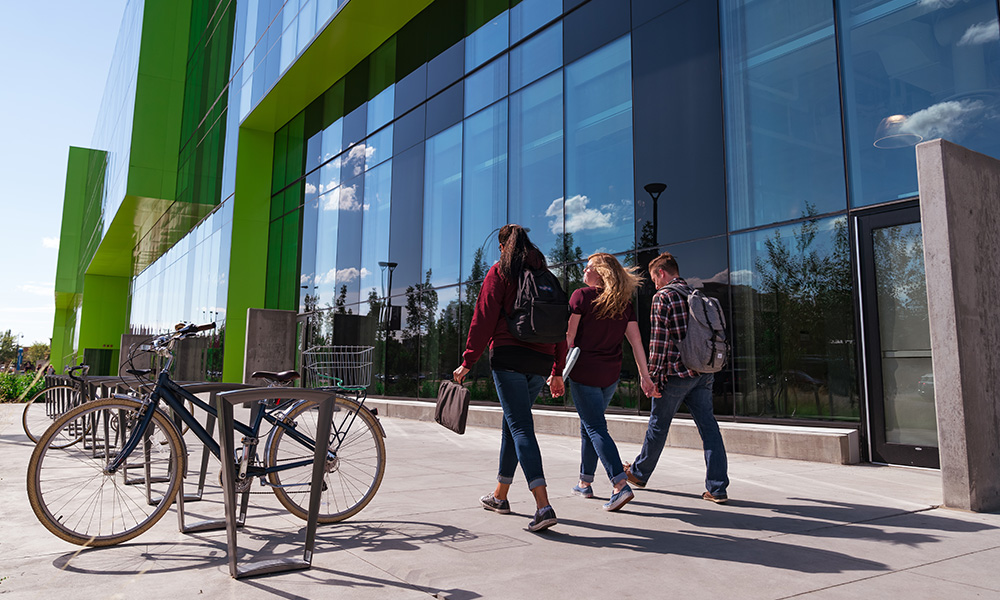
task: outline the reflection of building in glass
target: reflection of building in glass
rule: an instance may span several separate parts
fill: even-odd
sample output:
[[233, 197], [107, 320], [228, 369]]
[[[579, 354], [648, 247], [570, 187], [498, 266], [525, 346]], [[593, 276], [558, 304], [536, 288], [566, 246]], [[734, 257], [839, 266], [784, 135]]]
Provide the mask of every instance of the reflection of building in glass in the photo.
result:
[[[895, 274], [874, 284], [882, 323], [919, 321], [922, 268], [908, 270], [920, 229], [881, 233], [867, 256], [855, 242], [856, 218], [918, 201], [913, 143], [941, 136], [979, 152], [1000, 158], [1000, 29], [995, 1], [648, 0], [319, 0], [263, 5], [194, 0], [190, 10], [134, 0], [129, 6], [92, 146], [70, 153], [65, 214], [73, 216], [61, 243], [53, 356], [67, 362], [77, 355], [114, 365], [121, 333], [158, 333], [180, 320], [220, 322], [203, 361], [206, 378], [240, 377], [248, 307], [293, 310], [300, 314], [302, 347], [342, 344], [374, 345], [377, 388], [389, 396], [430, 397], [458, 362], [481, 280], [498, 256], [495, 230], [508, 221], [522, 224], [570, 289], [583, 285], [581, 265], [592, 252], [607, 251], [640, 266], [665, 249], [677, 255], [684, 277], [722, 300], [733, 332], [732, 364], [716, 378], [716, 412], [734, 420], [836, 421], [865, 427], [868, 380], [862, 367], [861, 264], [874, 260], [876, 272]], [[904, 406], [924, 406], [934, 387], [928, 364], [899, 353], [897, 377], [880, 392]], [[616, 407], [643, 411], [628, 356]], [[472, 374], [480, 398], [492, 397], [486, 358]], [[892, 432], [905, 429], [915, 409], [887, 409]], [[637, 298], [639, 315], [647, 311], [652, 290]], [[396, 264], [387, 290], [381, 264]], [[386, 325], [397, 310], [399, 327]]]

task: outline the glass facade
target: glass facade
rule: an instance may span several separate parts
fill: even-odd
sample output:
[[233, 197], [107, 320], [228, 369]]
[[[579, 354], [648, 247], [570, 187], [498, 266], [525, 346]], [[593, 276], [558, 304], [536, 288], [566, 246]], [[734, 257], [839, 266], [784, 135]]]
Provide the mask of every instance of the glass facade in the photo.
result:
[[[715, 378], [716, 413], [735, 420], [786, 419], [859, 422], [864, 412], [859, 370], [858, 250], [850, 243], [856, 217], [917, 197], [914, 144], [939, 137], [1000, 158], [1000, 24], [995, 0], [434, 0], [318, 96], [298, 99], [273, 136], [269, 207], [264, 307], [298, 311], [307, 324], [305, 345], [350, 344], [375, 345], [375, 391], [396, 396], [430, 396], [458, 363], [483, 276], [498, 257], [496, 230], [508, 221], [523, 225], [570, 290], [582, 285], [581, 266], [592, 252], [604, 251], [641, 267], [663, 250], [676, 254], [684, 278], [723, 302], [734, 343], [731, 364]], [[175, 319], [224, 318], [232, 212], [240, 201], [235, 179], [240, 124], [347, 4], [347, 0], [250, 0], [227, 4], [194, 2], [177, 185], [179, 202], [149, 238], [180, 240], [171, 250], [149, 243], [132, 285], [131, 328], [151, 332]], [[112, 78], [94, 143], [109, 150], [106, 189], [123, 186], [116, 148], [128, 150], [127, 115], [114, 108], [127, 102], [134, 67], [126, 51]], [[645, 410], [628, 348], [614, 407]], [[477, 399], [493, 397], [486, 358], [473, 371]], [[635, 300], [643, 335], [653, 289], [646, 285]], [[141, 9], [130, 8], [123, 27], [141, 25]], [[913, 363], [907, 377], [923, 377], [925, 365]], [[905, 398], [924, 407], [926, 398]]]

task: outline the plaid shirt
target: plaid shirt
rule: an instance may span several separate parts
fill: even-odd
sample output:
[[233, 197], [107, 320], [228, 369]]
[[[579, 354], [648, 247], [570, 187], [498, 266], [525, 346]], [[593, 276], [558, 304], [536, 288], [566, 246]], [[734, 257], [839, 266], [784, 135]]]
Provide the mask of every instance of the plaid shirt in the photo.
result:
[[685, 280], [677, 276], [665, 286], [658, 289], [653, 298], [651, 310], [651, 327], [650, 348], [648, 364], [651, 377], [654, 381], [661, 382], [672, 376], [685, 378], [696, 377], [697, 373], [686, 368], [681, 361], [680, 352], [675, 343], [685, 337], [687, 328], [688, 310], [686, 298], [678, 291], [667, 286], [678, 284], [689, 287]]

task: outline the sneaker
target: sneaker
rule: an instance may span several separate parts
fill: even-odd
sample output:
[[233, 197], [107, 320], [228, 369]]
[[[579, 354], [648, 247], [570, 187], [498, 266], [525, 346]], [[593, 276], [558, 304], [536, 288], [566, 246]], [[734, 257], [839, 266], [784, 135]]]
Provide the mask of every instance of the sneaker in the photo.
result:
[[713, 502], [718, 504], [722, 504], [728, 502], [728, 496], [724, 494], [714, 495], [707, 491], [702, 494], [702, 499]]
[[554, 510], [551, 506], [547, 506], [537, 510], [533, 518], [529, 524], [527, 530], [533, 532], [542, 531], [558, 523]]
[[634, 498], [634, 493], [628, 485], [625, 485], [622, 490], [612, 495], [608, 502], [603, 505], [603, 509], [607, 511], [617, 511]]
[[631, 470], [631, 463], [624, 463], [623, 467], [626, 474], [628, 483], [637, 488], [642, 489], [646, 487], [646, 483], [640, 480], [634, 476]]
[[572, 494], [578, 496], [589, 499], [594, 497], [592, 486], [583, 487], [576, 485], [571, 490]]
[[480, 497], [480, 501], [484, 509], [493, 511], [500, 514], [507, 514], [511, 512], [510, 509], [509, 501], [506, 499], [501, 500], [494, 497], [492, 493]]

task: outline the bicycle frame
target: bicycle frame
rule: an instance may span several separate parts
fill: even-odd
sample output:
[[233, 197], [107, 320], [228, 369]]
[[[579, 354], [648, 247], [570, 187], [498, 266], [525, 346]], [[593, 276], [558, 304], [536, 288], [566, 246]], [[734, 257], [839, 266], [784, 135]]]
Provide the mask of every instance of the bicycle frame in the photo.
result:
[[[217, 409], [198, 398], [170, 379], [168, 372], [165, 368], [158, 375], [156, 385], [148, 400], [144, 402], [145, 406], [141, 421], [116, 457], [106, 467], [105, 472], [109, 474], [115, 473], [138, 446], [146, 431], [161, 400], [183, 421], [213, 455], [221, 459], [220, 445], [184, 405], [185, 400], [214, 416], [218, 416]], [[264, 420], [276, 427], [285, 429], [285, 434], [298, 442], [311, 451], [315, 450], [315, 442], [267, 411], [260, 409], [254, 412], [253, 424], [248, 425], [234, 420], [234, 429], [246, 437], [257, 438], [261, 424]], [[312, 459], [305, 459], [270, 468], [250, 465], [246, 472], [246, 476], [255, 477], [312, 464]], [[335, 450], [328, 453], [330, 458], [335, 457]], [[281, 388], [275, 388], [277, 394]]]

